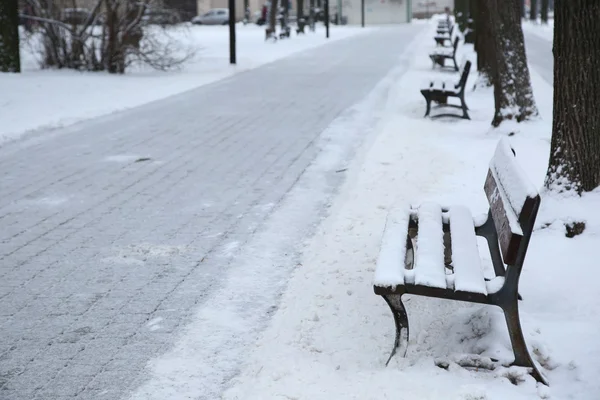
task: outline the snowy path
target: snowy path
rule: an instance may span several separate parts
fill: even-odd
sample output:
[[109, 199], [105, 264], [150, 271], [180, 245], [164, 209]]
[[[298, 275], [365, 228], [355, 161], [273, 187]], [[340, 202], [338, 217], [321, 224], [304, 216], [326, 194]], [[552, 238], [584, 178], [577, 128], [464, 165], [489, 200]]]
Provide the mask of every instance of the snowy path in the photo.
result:
[[[196, 307], [205, 304], [217, 306], [212, 316], [202, 315], [201, 333], [190, 346], [201, 353], [231, 331], [236, 336], [222, 342], [242, 350], [241, 334], [254, 338], [262, 318], [274, 309], [277, 291], [259, 286], [263, 280], [283, 287], [292, 266], [293, 245], [300, 243], [319, 221], [327, 200], [340, 184], [342, 175], [334, 172], [345, 165], [371, 121], [352, 122], [353, 131], [319, 136], [338, 115], [351, 122], [360, 112], [342, 112], [365, 96], [395, 66], [420, 26], [403, 26], [339, 41], [147, 106], [12, 143], [0, 149], [0, 316], [0, 390], [2, 399], [120, 399], [148, 378], [144, 368], [148, 360], [168, 350], [182, 334]], [[211, 354], [221, 365], [212, 364], [211, 376], [204, 381], [195, 376], [170, 384], [197, 385], [186, 393], [213, 398], [238, 367], [226, 355]], [[255, 325], [236, 326], [221, 299], [237, 305], [245, 290], [255, 297], [241, 299], [244, 304], [260, 304], [262, 308], [241, 310], [257, 318], [246, 321]], [[291, 218], [275, 218], [283, 197], [293, 186]], [[330, 154], [308, 173], [306, 168], [320, 151]], [[244, 280], [235, 287], [228, 279], [234, 270]], [[264, 221], [271, 215], [271, 229], [266, 235]], [[273, 249], [285, 257], [268, 257]], [[243, 275], [253, 267], [257, 277]], [[194, 365], [206, 360], [188, 359]]]
[[534, 33], [528, 32], [528, 29], [535, 29], [535, 27], [529, 27], [525, 31], [525, 37], [526, 49], [528, 61], [548, 84], [553, 85], [553, 67], [554, 61], [552, 51], [552, 41], [539, 36]]

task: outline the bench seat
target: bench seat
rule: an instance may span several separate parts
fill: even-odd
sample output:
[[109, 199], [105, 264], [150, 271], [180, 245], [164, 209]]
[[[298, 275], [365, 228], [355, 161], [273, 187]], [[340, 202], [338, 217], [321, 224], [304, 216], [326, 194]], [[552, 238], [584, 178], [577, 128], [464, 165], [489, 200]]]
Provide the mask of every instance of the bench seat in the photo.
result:
[[[498, 280], [489, 285], [485, 279], [476, 239], [474, 220], [469, 209], [463, 206], [454, 206], [446, 211], [437, 203], [425, 203], [417, 209], [407, 210], [394, 210], [388, 217], [383, 237], [380, 255], [378, 259], [374, 283], [377, 294], [416, 293], [418, 289], [405, 286], [420, 286], [441, 289], [440, 293], [446, 298], [449, 294], [458, 299], [464, 297], [465, 293], [481, 295], [478, 302], [488, 303], [487, 296], [489, 291], [498, 290]], [[419, 226], [419, 236], [416, 241], [418, 251], [414, 252], [413, 245], [397, 239], [407, 235], [410, 224]], [[451, 245], [452, 265], [446, 265], [444, 261], [447, 250], [444, 245], [443, 227], [449, 225], [452, 239]], [[412, 254], [418, 254], [415, 258]]]
[[[467, 60], [461, 64], [459, 71], [460, 75], [458, 82], [435, 80], [429, 82], [422, 85], [421, 92], [426, 101], [426, 110], [425, 117], [429, 116], [431, 109], [431, 103], [435, 101], [439, 106], [460, 108], [463, 112], [462, 116], [455, 114], [444, 114], [436, 115], [431, 118], [435, 118], [444, 116], [461, 117], [465, 119], [470, 119], [466, 102], [464, 98], [466, 85], [471, 66], [471, 62]], [[460, 99], [460, 106], [456, 105], [448, 104], [448, 97], [454, 97]]]
[[[456, 60], [457, 51], [460, 39], [459, 35], [455, 35], [452, 43], [452, 47], [436, 47], [429, 55], [434, 67], [438, 65], [442, 68], [453, 67], [457, 72], [459, 69], [458, 64]], [[446, 65], [446, 60], [452, 60], [453, 63], [451, 67]], [[436, 39], [436, 44], [441, 42]]]

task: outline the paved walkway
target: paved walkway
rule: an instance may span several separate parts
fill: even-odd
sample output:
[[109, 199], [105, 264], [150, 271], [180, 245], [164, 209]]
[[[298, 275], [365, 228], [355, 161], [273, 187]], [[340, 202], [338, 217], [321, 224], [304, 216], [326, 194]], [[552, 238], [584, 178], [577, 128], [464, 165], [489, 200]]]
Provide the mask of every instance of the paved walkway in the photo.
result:
[[525, 33], [525, 42], [528, 61], [548, 84], [553, 85], [553, 72], [554, 60], [552, 50], [552, 41], [544, 39], [534, 34]]
[[399, 55], [420, 28], [407, 25], [333, 43], [147, 106], [6, 146], [0, 149], [0, 399], [122, 399], [144, 380], [146, 361], [170, 348], [192, 312], [219, 283], [226, 267], [210, 256], [224, 250], [225, 238], [239, 238], [242, 243], [266, 218], [274, 205], [288, 192], [319, 150], [313, 144], [323, 130], [345, 109], [364, 97], [397, 61]]

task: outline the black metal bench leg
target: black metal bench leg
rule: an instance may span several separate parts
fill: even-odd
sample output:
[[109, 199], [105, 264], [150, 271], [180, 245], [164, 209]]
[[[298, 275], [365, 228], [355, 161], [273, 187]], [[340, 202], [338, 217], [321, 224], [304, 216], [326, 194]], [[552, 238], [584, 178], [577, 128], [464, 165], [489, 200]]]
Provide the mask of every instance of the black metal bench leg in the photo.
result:
[[464, 92], [461, 97], [460, 95], [461, 106], [463, 113], [463, 119], [467, 119], [470, 120], [470, 118], [467, 111], [468, 109], [468, 108], [464, 99]]
[[505, 317], [515, 358], [513, 365], [525, 367], [531, 369], [531, 375], [539, 382], [548, 385], [548, 381], [538, 369], [531, 357], [528, 351], [524, 338], [520, 322], [518, 308], [518, 302], [515, 300], [511, 305], [503, 307]]
[[432, 61], [432, 69], [435, 68], [436, 62], [436, 60], [434, 56], [431, 55], [429, 56]]
[[425, 117], [429, 116], [431, 107], [431, 101], [432, 101], [430, 97], [428, 96], [424, 96], [426, 101], [426, 112], [424, 116]]
[[384, 295], [382, 296], [389, 306], [393, 314], [396, 330], [394, 347], [386, 363], [386, 367], [397, 352], [397, 349], [402, 347], [401, 351], [403, 357], [405, 356], [408, 348], [409, 332], [408, 317], [404, 306], [401, 300], [401, 294], [397, 294], [395, 295]]

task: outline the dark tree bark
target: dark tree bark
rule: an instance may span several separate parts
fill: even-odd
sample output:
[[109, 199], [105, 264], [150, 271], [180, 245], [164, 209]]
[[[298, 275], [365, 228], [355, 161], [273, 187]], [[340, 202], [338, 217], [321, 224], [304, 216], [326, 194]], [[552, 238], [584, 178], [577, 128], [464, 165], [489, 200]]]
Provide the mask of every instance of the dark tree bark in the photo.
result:
[[550, 158], [545, 184], [548, 188], [558, 191], [566, 191], [573, 190], [580, 194], [591, 191], [600, 186], [600, 25], [600, 1], [590, 1], [555, 0], [555, 17], [554, 40], [554, 88], [552, 136]]
[[18, 0], [0, 0], [0, 72], [20, 72], [20, 62], [19, 39], [18, 24], [19, 20], [18, 9]]
[[489, 84], [493, 84], [493, 67], [495, 60], [495, 41], [490, 28], [491, 19], [489, 12], [489, 4], [487, 0], [477, 0], [477, 13], [475, 17], [475, 29], [476, 33], [475, 38], [475, 45], [477, 53], [477, 66], [480, 74]]
[[276, 29], [276, 25], [278, 10], [278, 0], [270, 0], [270, 5], [268, 26], [271, 32], [275, 33]]
[[530, 0], [530, 20], [535, 21], [537, 20], [537, 0]]
[[297, 24], [299, 29], [300, 29], [303, 33], [305, 24], [304, 15], [304, 0], [297, 0]]
[[454, 10], [456, 21], [462, 32], [466, 28], [469, 10], [469, 0], [455, 0], [455, 6]]
[[526, 16], [525, 0], [520, 0], [520, 12], [521, 18], [525, 18]]
[[549, 0], [541, 0], [541, 19], [542, 23], [547, 24], [548, 22], [548, 14], [549, 4]]
[[538, 115], [532, 91], [519, 12], [519, 0], [488, 0], [491, 34], [495, 42], [494, 50], [495, 56], [492, 71], [492, 80], [494, 85], [495, 113], [492, 123], [493, 126], [499, 126], [503, 120], [514, 120], [521, 122]]

